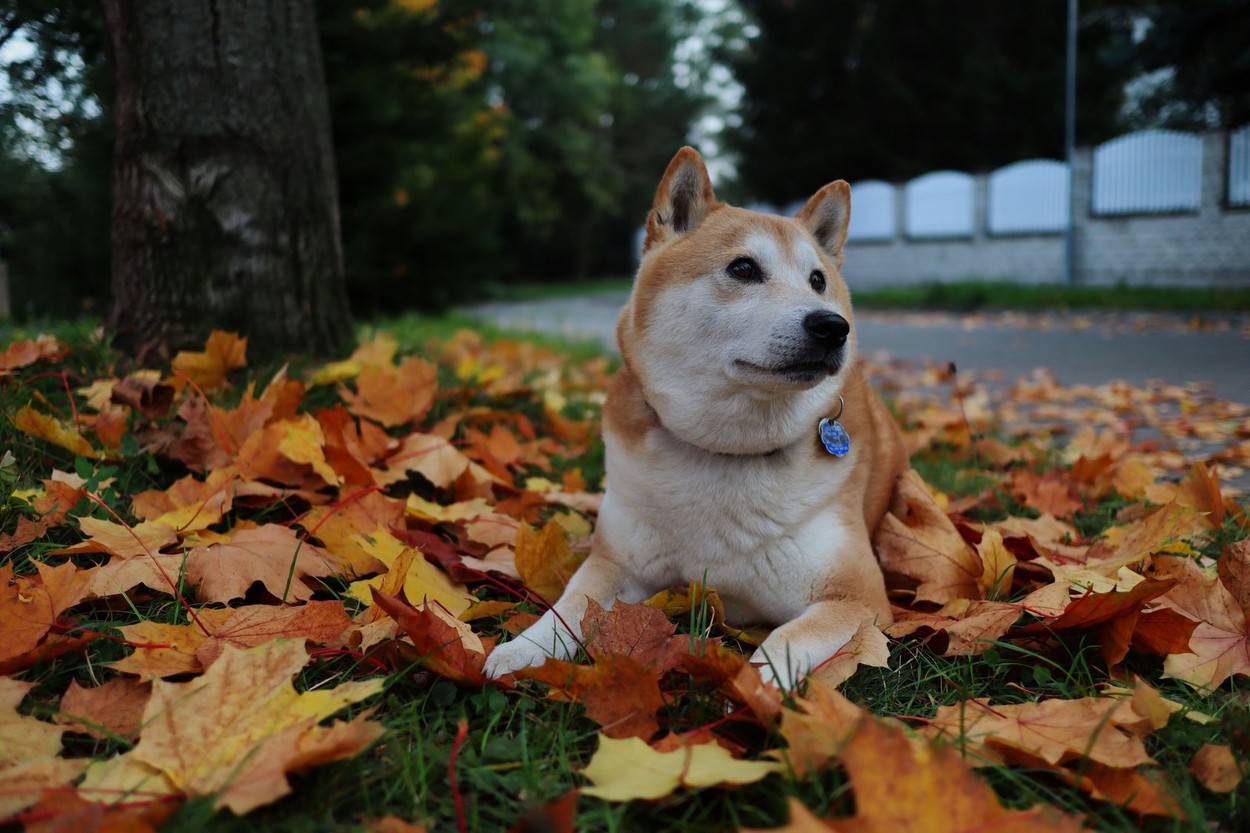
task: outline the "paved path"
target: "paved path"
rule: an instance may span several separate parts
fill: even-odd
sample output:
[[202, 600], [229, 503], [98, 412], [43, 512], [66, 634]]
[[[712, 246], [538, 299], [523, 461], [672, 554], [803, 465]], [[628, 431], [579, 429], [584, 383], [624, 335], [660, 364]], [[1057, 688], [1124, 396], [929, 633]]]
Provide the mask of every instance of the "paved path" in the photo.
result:
[[[939, 314], [903, 314], [866, 311], [857, 316], [861, 349], [871, 354], [882, 350], [898, 358], [944, 363], [953, 361], [959, 370], [1003, 371], [1005, 382], [1029, 374], [1036, 367], [1050, 368], [1062, 384], [1098, 384], [1120, 379], [1139, 386], [1152, 379], [1171, 383], [1208, 382], [1215, 397], [1250, 404], [1250, 318], [1219, 317], [1196, 329], [1185, 316], [1151, 316], [1109, 313], [963, 316]], [[613, 330], [625, 294], [609, 293], [585, 297], [531, 302], [490, 303], [466, 311], [501, 327], [532, 330], [578, 339], [596, 340], [615, 348]]]

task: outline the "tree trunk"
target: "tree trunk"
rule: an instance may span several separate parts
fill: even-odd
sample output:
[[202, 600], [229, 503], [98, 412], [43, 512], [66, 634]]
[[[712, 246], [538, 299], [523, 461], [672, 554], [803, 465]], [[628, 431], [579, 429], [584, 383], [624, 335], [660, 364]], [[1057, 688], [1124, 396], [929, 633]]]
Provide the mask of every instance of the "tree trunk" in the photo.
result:
[[168, 357], [172, 350], [200, 346], [211, 329], [235, 330], [247, 336], [251, 358], [271, 358], [289, 352], [327, 356], [343, 348], [350, 337], [328, 104], [313, 0], [103, 0], [115, 85], [115, 146], [112, 281], [114, 300], [108, 323], [118, 345], [143, 364]]

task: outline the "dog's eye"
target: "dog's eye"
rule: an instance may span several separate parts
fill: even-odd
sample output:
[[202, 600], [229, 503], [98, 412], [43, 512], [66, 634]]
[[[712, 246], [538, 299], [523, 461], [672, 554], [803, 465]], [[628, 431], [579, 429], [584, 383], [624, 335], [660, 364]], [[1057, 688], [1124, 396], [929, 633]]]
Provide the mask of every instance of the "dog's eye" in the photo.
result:
[[749, 281], [762, 279], [762, 275], [757, 265], [752, 259], [743, 257], [735, 260], [730, 264], [727, 271], [733, 277], [740, 280]]
[[823, 293], [826, 288], [826, 279], [823, 273], [819, 270], [813, 270], [809, 277], [809, 283], [814, 290], [819, 293]]

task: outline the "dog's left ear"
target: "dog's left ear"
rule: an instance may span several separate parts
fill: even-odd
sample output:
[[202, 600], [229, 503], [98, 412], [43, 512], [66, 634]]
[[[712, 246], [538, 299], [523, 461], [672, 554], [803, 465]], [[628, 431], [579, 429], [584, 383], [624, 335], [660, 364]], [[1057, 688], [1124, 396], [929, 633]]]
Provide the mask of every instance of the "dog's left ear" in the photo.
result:
[[826, 185], [812, 196], [797, 215], [797, 219], [806, 226], [824, 250], [832, 257], [839, 268], [842, 264], [845, 244], [850, 216], [850, 186], [844, 180], [838, 180]]
[[682, 147], [670, 162], [657, 189], [652, 210], [648, 215], [643, 252], [650, 250], [657, 243], [686, 234], [700, 224], [716, 202], [714, 193], [704, 160], [696, 150], [690, 147]]

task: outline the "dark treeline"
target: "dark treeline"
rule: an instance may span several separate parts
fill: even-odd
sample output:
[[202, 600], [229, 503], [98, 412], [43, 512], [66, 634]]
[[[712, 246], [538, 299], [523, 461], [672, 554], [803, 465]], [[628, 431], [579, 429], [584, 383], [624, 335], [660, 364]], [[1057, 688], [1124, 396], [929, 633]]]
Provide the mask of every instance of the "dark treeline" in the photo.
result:
[[[730, 67], [745, 92], [720, 141], [737, 156], [740, 182], [717, 184], [724, 194], [786, 202], [835, 177], [903, 179], [939, 167], [984, 170], [1025, 157], [1062, 155], [1065, 2], [1055, 0], [943, 2], [939, 0], [742, 0], [699, 28], [704, 49], [677, 53], [710, 4], [654, 0], [328, 0], [317, 4], [331, 115], [349, 295], [359, 316], [410, 307], [432, 309], [469, 297], [490, 283], [628, 273], [633, 267], [633, 234], [643, 219], [659, 174], [700, 115], [726, 105], [706, 83], [712, 60]], [[11, 95], [0, 107], [0, 254], [10, 266], [14, 309], [19, 316], [104, 312], [108, 295], [113, 125], [103, 22], [97, 3], [0, 0], [0, 40], [33, 44], [32, 54], [5, 64]], [[1250, 118], [1250, 6], [1243, 0], [1122, 2], [1082, 0], [1078, 134], [1081, 142], [1099, 141], [1127, 128], [1156, 124], [1189, 128], [1239, 124]], [[1126, 83], [1145, 74], [1149, 81], [1126, 98]]]

